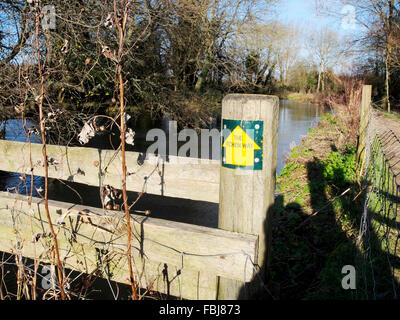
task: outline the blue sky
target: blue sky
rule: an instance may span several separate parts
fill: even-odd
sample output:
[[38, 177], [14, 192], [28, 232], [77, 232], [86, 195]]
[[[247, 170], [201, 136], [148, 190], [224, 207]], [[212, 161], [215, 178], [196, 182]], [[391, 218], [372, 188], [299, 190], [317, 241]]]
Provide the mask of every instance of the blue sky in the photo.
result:
[[320, 27], [324, 25], [331, 25], [329, 26], [340, 28], [340, 22], [335, 20], [335, 19], [320, 15], [317, 14], [315, 0], [282, 0], [277, 6], [279, 19], [283, 22], [297, 22], [306, 26], [313, 27]]
[[288, 23], [296, 23], [302, 26], [307, 29], [311, 30], [320, 28], [324, 26], [327, 26], [334, 30], [338, 31], [340, 33], [349, 35], [351, 32], [350, 30], [346, 30], [342, 27], [342, 23], [340, 19], [317, 14], [316, 7], [316, 0], [281, 0], [277, 7], [277, 17], [281, 22]]
[[[316, 7], [316, 0], [281, 0], [276, 6], [275, 11], [271, 18], [279, 21], [285, 24], [290, 24], [300, 28], [301, 33], [304, 35], [310, 34], [319, 30], [325, 26], [334, 31], [338, 32], [339, 37], [350, 38], [355, 34], [361, 30], [355, 25], [356, 29], [352, 29], [343, 27], [341, 19], [337, 14], [335, 18], [333, 15], [329, 16], [317, 12]], [[300, 55], [307, 59], [309, 54], [305, 48], [302, 48]], [[340, 15], [340, 11], [344, 8], [339, 7], [334, 8]], [[323, 5], [325, 0], [319, 0]], [[345, 69], [349, 68], [346, 64]], [[356, 14], [355, 10], [353, 14]]]
[[277, 6], [277, 10], [279, 15], [280, 20], [287, 22], [294, 21], [308, 21], [311, 19], [315, 19], [314, 4], [314, 0], [282, 0]]

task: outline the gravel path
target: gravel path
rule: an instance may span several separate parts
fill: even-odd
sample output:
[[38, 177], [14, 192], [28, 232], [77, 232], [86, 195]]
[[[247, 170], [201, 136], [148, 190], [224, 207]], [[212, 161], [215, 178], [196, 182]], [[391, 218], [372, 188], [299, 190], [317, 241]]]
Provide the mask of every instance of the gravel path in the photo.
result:
[[386, 157], [388, 160], [396, 177], [397, 184], [400, 186], [400, 120], [394, 119], [389, 117], [380, 111], [372, 108], [373, 125], [374, 123], [381, 139], [385, 152]]
[[373, 116], [375, 117], [376, 123], [380, 132], [384, 132], [389, 130], [388, 129], [392, 130], [395, 134], [396, 136], [400, 138], [400, 120], [394, 119], [387, 116], [378, 110], [374, 109], [372, 109]]

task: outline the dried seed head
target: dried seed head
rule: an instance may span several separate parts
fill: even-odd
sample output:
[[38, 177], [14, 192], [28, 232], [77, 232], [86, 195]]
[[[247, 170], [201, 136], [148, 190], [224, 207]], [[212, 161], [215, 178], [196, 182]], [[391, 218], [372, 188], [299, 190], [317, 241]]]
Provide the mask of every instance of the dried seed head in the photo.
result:
[[39, 240], [43, 235], [40, 233], [36, 233], [33, 237], [33, 242], [35, 243], [39, 241]]
[[133, 147], [134, 143], [134, 139], [135, 133], [131, 128], [128, 128], [125, 134], [126, 142], [126, 143], [132, 145]]
[[151, 213], [151, 211], [150, 210], [146, 210], [145, 213], [145, 215], [150, 215]]
[[96, 168], [97, 167], [99, 166], [99, 161], [94, 161], [93, 164]]
[[121, 199], [122, 197], [122, 193], [117, 190], [114, 190], [114, 197], [117, 199]]
[[22, 104], [18, 106], [16, 106], [14, 107], [14, 111], [17, 113], [22, 113], [24, 110], [24, 105]]
[[61, 49], [61, 53], [65, 54], [66, 53], [69, 51], [68, 46], [68, 42], [70, 42], [66, 39], [65, 39], [63, 47]]
[[83, 127], [81, 131], [78, 135], [78, 139], [79, 141], [82, 145], [88, 143], [91, 138], [95, 136], [95, 131], [96, 131], [92, 123], [88, 122], [86, 122]]
[[48, 161], [49, 164], [52, 165], [58, 165], [59, 163], [56, 159], [52, 158], [51, 157]]
[[112, 200], [109, 196], [109, 195], [106, 194], [104, 198], [104, 204], [107, 206], [109, 203], [111, 205]]
[[111, 13], [109, 13], [106, 18], [104, 24], [104, 26], [108, 28], [112, 28], [113, 24], [113, 14]]

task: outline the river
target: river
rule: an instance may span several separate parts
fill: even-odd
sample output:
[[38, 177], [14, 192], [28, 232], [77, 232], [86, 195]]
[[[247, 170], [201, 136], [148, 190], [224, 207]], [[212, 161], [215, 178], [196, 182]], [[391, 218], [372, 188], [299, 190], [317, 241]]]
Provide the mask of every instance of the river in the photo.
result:
[[[307, 134], [309, 129], [317, 124], [323, 112], [322, 108], [309, 104], [304, 104], [287, 100], [281, 100], [280, 107], [279, 129], [277, 163], [277, 171], [279, 175], [285, 164], [285, 158], [290, 152], [291, 147], [301, 144], [301, 138]], [[181, 199], [165, 198], [160, 201], [160, 196], [146, 195], [136, 204], [136, 210], [151, 210], [151, 216], [159, 218], [213, 227], [217, 227], [218, 205], [213, 203], [199, 202]], [[67, 183], [49, 179], [49, 198], [56, 200], [74, 203], [81, 203], [88, 206], [101, 207], [98, 188], [75, 183]], [[19, 174], [2, 174], [0, 178], [0, 190], [18, 191], [25, 194], [29, 192], [30, 176], [26, 177], [25, 184], [21, 179]], [[20, 120], [7, 120], [5, 140], [26, 141], [26, 137]], [[149, 144], [144, 140], [145, 132], [139, 132], [135, 138], [135, 146], [132, 150], [143, 152]], [[103, 136], [92, 140], [87, 146], [109, 148], [108, 138]], [[44, 180], [40, 177], [34, 177], [35, 186], [34, 195], [37, 196], [36, 189], [43, 188]], [[129, 197], [132, 201], [138, 196], [135, 192], [130, 192]], [[39, 137], [33, 137], [31, 142], [40, 143]], [[31, 122], [27, 122], [28, 127], [35, 125]], [[160, 127], [166, 126], [165, 122]]]
[[308, 134], [309, 129], [317, 125], [322, 115], [327, 112], [323, 108], [312, 104], [300, 103], [295, 101], [285, 100], [280, 100], [280, 113], [279, 120], [278, 139], [277, 162], [277, 174], [279, 175], [285, 165], [285, 160], [291, 149], [290, 146], [301, 145], [301, 138]]

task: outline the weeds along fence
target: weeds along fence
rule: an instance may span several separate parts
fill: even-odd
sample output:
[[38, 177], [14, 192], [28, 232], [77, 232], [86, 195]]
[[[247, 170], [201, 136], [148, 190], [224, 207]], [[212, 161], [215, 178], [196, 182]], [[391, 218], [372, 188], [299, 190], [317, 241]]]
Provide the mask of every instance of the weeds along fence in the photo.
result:
[[[162, 196], [220, 203], [218, 229], [153, 218], [148, 214], [131, 213], [131, 252], [135, 282], [140, 287], [139, 298], [143, 298], [152, 291], [184, 299], [234, 299], [246, 297], [248, 290], [257, 287], [269, 292], [264, 283], [264, 257], [268, 249], [268, 239], [269, 209], [272, 205], [275, 185], [276, 144], [279, 100], [271, 97], [235, 95], [223, 103], [223, 110], [232, 108], [228, 101], [234, 101], [235, 110], [245, 110], [243, 114], [229, 112], [229, 119], [252, 119], [264, 124], [263, 169], [258, 171], [225, 169], [221, 167], [220, 161], [215, 161], [168, 156], [168, 162], [155, 155], [126, 152], [127, 174], [126, 186], [128, 190], [138, 192], [139, 196], [132, 205], [145, 193]], [[63, 272], [73, 271], [90, 278], [101, 277], [107, 280], [114, 299], [118, 299], [118, 293], [110, 281], [129, 283], [126, 216], [123, 212], [106, 208], [96, 208], [70, 203], [48, 200], [49, 213], [56, 232]], [[43, 199], [21, 194], [0, 192], [0, 250], [11, 255], [0, 261], [0, 298], [8, 298], [4, 282], [4, 265], [16, 264], [18, 268], [17, 281], [17, 298], [35, 298], [36, 290], [44, 277], [40, 269], [44, 264], [55, 265], [54, 249]], [[121, 185], [121, 154], [119, 150], [103, 150], [91, 148], [47, 145], [47, 153], [49, 166], [48, 177], [65, 181], [71, 181], [99, 187], [99, 193], [107, 185], [119, 189]], [[11, 141], [0, 140], [1, 155], [0, 170], [22, 174], [22, 178], [31, 175], [44, 176], [42, 145]], [[66, 295], [71, 298], [84, 298], [82, 290], [78, 293], [72, 289], [77, 278], [64, 273]], [[49, 298], [57, 296], [60, 289], [53, 280], [53, 285], [45, 290]], [[228, 206], [236, 201], [242, 201], [247, 203], [232, 209]], [[28, 265], [25, 258], [32, 258], [33, 264]], [[220, 174], [226, 179], [220, 181]]]
[[361, 110], [360, 142], [361, 150], [365, 145], [365, 152], [361, 151], [360, 154], [364, 153], [364, 186], [366, 190], [366, 195], [360, 227], [359, 240], [362, 258], [360, 262], [362, 269], [360, 280], [363, 288], [363, 298], [370, 299], [398, 299], [400, 292], [400, 250], [399, 246], [400, 232], [399, 198], [400, 180], [400, 139], [393, 130], [387, 127], [377, 119], [373, 106], [370, 102], [371, 87], [364, 87], [363, 102]]

